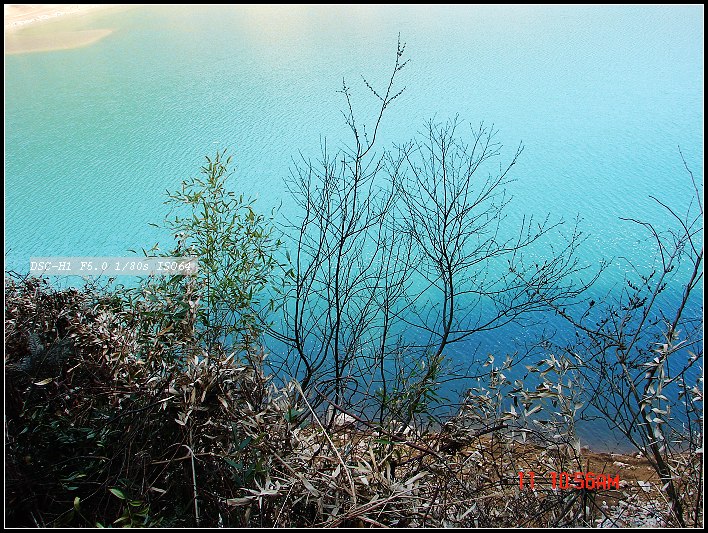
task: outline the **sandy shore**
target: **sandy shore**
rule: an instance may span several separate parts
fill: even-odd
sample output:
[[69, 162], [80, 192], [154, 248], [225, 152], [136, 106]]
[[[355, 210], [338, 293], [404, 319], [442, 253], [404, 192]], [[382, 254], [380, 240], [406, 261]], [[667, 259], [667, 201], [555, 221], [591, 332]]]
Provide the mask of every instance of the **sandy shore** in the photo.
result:
[[111, 8], [121, 8], [121, 4], [53, 4], [33, 5], [5, 4], [4, 8], [5, 20], [4, 24], [5, 32], [5, 55], [12, 54], [71, 49], [90, 45], [110, 35], [112, 29], [93, 29], [64, 32], [56, 31], [48, 31], [41, 35], [27, 34], [22, 30], [39, 24], [104, 10]]
[[103, 9], [115, 7], [119, 5], [105, 4], [44, 4], [30, 5], [4, 4], [4, 27], [6, 31], [18, 29], [34, 24], [72, 15]]

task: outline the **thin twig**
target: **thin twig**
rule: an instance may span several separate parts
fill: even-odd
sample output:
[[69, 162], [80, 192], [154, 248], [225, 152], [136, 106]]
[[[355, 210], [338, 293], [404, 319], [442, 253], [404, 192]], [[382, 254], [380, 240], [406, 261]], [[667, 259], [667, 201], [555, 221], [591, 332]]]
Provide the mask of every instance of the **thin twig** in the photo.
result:
[[[195, 521], [198, 528], [200, 526], [200, 522], [198, 504], [198, 498], [197, 485], [195, 464], [193, 451], [191, 447], [186, 445], [182, 445], [187, 448], [191, 456], [191, 463], [193, 478], [194, 509], [195, 515]], [[192, 434], [192, 430], [190, 427], [190, 445], [193, 445]]]
[[356, 491], [354, 483], [348, 468], [336, 447], [330, 438], [327, 432], [312, 408], [309, 403], [299, 383], [296, 380], [294, 383], [304, 402], [310, 411], [314, 419], [322, 430], [325, 437], [329, 442], [333, 450], [337, 456], [346, 474], [350, 484], [351, 490], [351, 495], [353, 499], [353, 507], [357, 507], [357, 502]]

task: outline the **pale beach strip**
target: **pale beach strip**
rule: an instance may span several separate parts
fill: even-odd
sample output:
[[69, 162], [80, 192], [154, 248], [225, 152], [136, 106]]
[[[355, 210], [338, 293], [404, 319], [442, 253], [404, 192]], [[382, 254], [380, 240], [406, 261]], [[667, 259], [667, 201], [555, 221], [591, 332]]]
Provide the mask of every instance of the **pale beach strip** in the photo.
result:
[[34, 4], [30, 5], [10, 4], [4, 4], [4, 25], [5, 31], [17, 30], [32, 25], [57, 19], [61, 17], [65, 17], [118, 6], [114, 4]]
[[94, 29], [67, 31], [53, 31], [50, 26], [38, 33], [34, 31], [30, 32], [23, 31], [42, 24], [116, 8], [127, 8], [132, 6], [116, 4], [36, 4], [30, 5], [4, 4], [5, 27], [4, 51], [5, 55], [73, 49], [90, 45], [98, 42], [112, 33], [112, 29]]

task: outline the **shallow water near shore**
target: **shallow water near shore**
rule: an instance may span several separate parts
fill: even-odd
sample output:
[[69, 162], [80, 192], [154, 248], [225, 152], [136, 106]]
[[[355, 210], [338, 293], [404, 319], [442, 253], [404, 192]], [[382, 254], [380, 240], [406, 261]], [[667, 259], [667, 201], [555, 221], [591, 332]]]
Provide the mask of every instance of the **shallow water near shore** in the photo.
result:
[[48, 36], [44, 35], [34, 36], [23, 36], [11, 35], [6, 38], [5, 45], [5, 54], [21, 54], [35, 52], [41, 52], [72, 49], [90, 45], [96, 43], [111, 34], [111, 30], [103, 29], [78, 31], [63, 33], [58, 33]]
[[[165, 218], [164, 193], [198, 171], [204, 156], [229, 147], [237, 164], [233, 188], [258, 197], [257, 207], [263, 212], [279, 206], [281, 216], [295, 211], [283, 184], [297, 155], [318, 156], [322, 137], [333, 147], [347, 140], [340, 90], [343, 76], [358, 95], [368, 94], [360, 75], [379, 85], [386, 80], [395, 57], [396, 38], [400, 34], [410, 61], [400, 75], [406, 90], [386, 113], [381, 132], [381, 146], [408, 141], [431, 117], [443, 121], [458, 115], [463, 122], [495, 124], [506, 162], [521, 140], [526, 147], [513, 171], [511, 225], [520, 214], [551, 215], [571, 222], [578, 214], [589, 237], [582, 252], [585, 263], [597, 266], [603, 257], [613, 260], [613, 269], [596, 288], [598, 294], [620, 284], [630, 265], [649, 268], [649, 237], [620, 216], [667, 224], [671, 218], [650, 199], [651, 194], [682, 211], [691, 199], [691, 185], [678, 149], [699, 181], [703, 183], [703, 9], [698, 7], [273, 7], [140, 7], [65, 19], [18, 32], [40, 41], [58, 33], [111, 31], [85, 47], [6, 56], [5, 268], [27, 271], [30, 256], [120, 256], [167, 239], [148, 224]], [[454, 350], [453, 356], [461, 361], [488, 351], [513, 351], [524, 339], [523, 327], [499, 333], [492, 332]], [[605, 437], [592, 430], [586, 438], [600, 443]], [[703, 302], [693, 301], [690, 311], [700, 314]]]

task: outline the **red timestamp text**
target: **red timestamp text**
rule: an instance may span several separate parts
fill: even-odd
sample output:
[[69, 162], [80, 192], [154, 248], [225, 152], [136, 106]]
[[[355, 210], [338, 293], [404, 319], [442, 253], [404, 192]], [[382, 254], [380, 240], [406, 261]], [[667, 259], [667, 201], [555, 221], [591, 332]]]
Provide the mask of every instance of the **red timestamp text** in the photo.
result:
[[[569, 490], [570, 489], [583, 490], [581, 489], [596, 490], [619, 489], [620, 479], [619, 475], [613, 476], [607, 474], [601, 473], [596, 474], [592, 472], [585, 473], [581, 472], [570, 473], [566, 472], [551, 472], [545, 475], [553, 489]], [[526, 487], [533, 489], [540, 478], [533, 472], [525, 472], [521, 471], [519, 474], [519, 488], [522, 489]]]

